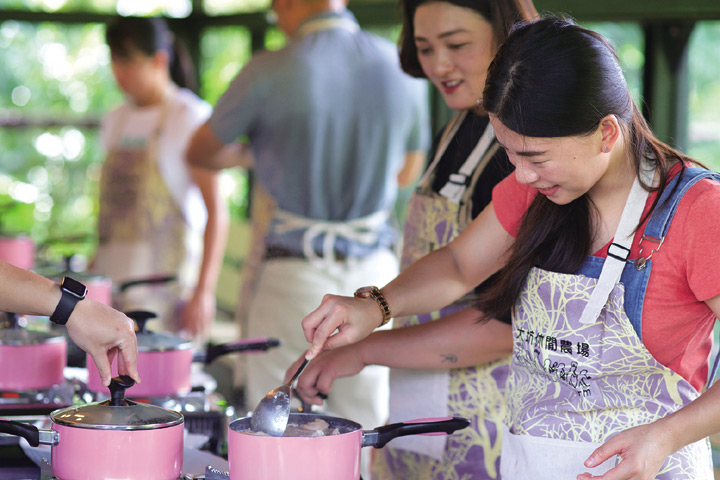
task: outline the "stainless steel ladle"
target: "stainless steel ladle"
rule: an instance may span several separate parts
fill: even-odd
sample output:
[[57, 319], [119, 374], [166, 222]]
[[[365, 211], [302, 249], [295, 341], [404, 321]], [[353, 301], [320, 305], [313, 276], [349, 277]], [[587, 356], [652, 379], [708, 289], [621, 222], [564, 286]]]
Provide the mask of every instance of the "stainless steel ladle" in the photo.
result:
[[253, 412], [250, 422], [251, 427], [254, 432], [263, 432], [269, 435], [277, 437], [282, 436], [286, 429], [290, 413], [290, 407], [292, 392], [292, 385], [303, 371], [309, 361], [306, 357], [289, 382], [268, 392], [260, 401]]

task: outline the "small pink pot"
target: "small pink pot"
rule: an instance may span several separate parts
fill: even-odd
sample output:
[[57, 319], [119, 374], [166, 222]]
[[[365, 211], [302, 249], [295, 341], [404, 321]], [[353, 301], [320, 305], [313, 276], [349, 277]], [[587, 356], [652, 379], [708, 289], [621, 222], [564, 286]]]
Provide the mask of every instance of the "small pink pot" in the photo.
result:
[[[192, 371], [191, 364], [197, 362], [209, 364], [220, 356], [231, 353], [257, 353], [280, 345], [280, 340], [269, 338], [257, 338], [225, 343], [210, 347], [203, 352], [193, 352], [191, 343], [187, 341], [187, 347], [164, 350], [145, 349], [139, 342], [137, 368], [142, 381], [132, 389], [131, 396], [135, 398], [160, 397], [187, 394], [193, 386], [191, 376]], [[99, 373], [93, 359], [87, 355], [88, 385], [89, 391], [108, 393], [108, 388], [102, 385]], [[113, 375], [117, 375], [117, 363], [112, 363]]]
[[67, 362], [67, 342], [64, 336], [31, 330], [17, 326], [17, 316], [13, 314], [6, 314], [9, 326], [0, 330], [0, 386], [0, 391], [18, 391], [46, 389], [64, 382], [63, 370]]
[[[191, 365], [193, 357], [192, 345], [190, 343], [187, 348], [164, 351], [144, 351], [138, 350], [137, 368], [142, 382], [132, 389], [131, 395], [136, 398], [143, 397], [154, 397], [186, 394], [192, 389], [191, 376]], [[92, 392], [108, 392], [108, 388], [102, 385], [99, 373], [93, 359], [87, 355], [88, 387]], [[113, 362], [113, 375], [117, 375], [117, 364]]]
[[229, 425], [228, 446], [229, 471], [231, 480], [273, 480], [289, 478], [296, 480], [355, 480], [360, 478], [360, 455], [362, 447], [369, 446], [380, 448], [395, 437], [418, 434], [450, 434], [469, 425], [469, 421], [463, 418], [450, 418], [399, 423], [383, 426], [370, 431], [363, 431], [360, 424], [346, 419], [307, 413], [290, 413], [289, 423], [304, 424], [319, 418], [327, 422], [331, 428], [337, 428], [341, 434], [315, 437], [276, 437], [243, 433], [251, 429], [250, 422], [251, 417], [236, 419]]
[[0, 237], [0, 259], [6, 262], [21, 268], [29, 270], [34, 267], [35, 259], [35, 243], [28, 237], [22, 235], [11, 237]]
[[112, 282], [110, 278], [98, 275], [92, 275], [94, 276], [82, 277], [77, 278], [77, 280], [85, 284], [88, 290], [87, 298], [89, 298], [108, 306], [112, 306]]
[[51, 462], [53, 475], [62, 480], [126, 479], [131, 480], [174, 480], [180, 476], [183, 462], [183, 442], [184, 428], [182, 415], [153, 405], [139, 404], [123, 399], [124, 389], [133, 382], [131, 378], [121, 376], [113, 379], [113, 396], [111, 400], [58, 410], [51, 413], [52, 426], [50, 430], [40, 430], [33, 426], [13, 421], [0, 421], [0, 432], [23, 436], [31, 446], [37, 446], [41, 443], [52, 445]]
[[[265, 338], [248, 339], [212, 346], [202, 352], [194, 352], [192, 342], [167, 333], [150, 331], [145, 328], [145, 323], [155, 315], [151, 312], [135, 311], [126, 314], [136, 321], [139, 327], [137, 334], [138, 354], [137, 366], [142, 382], [134, 387], [130, 395], [135, 398], [159, 397], [188, 394], [192, 387], [192, 362], [199, 362], [209, 364], [220, 356], [234, 352], [255, 353], [279, 346], [281, 342], [277, 339]], [[88, 354], [87, 358], [88, 380], [88, 388], [93, 392], [108, 392], [107, 388], [102, 385], [99, 373], [93, 360]], [[113, 375], [117, 375], [117, 364], [113, 363]]]

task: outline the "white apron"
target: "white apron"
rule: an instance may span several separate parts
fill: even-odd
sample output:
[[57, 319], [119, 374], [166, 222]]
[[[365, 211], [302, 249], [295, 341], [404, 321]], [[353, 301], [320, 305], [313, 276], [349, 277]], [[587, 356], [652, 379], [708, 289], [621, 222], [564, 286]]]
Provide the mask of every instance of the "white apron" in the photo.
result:
[[171, 194], [160, 172], [157, 160], [159, 137], [164, 127], [169, 108], [168, 96], [176, 89], [170, 89], [162, 105], [157, 126], [144, 145], [118, 146], [119, 137], [126, 119], [120, 119], [112, 136], [111, 148], [102, 169], [100, 184], [100, 207], [98, 219], [99, 244], [93, 269], [111, 278], [114, 284], [156, 276], [177, 276], [179, 280], [165, 284], [132, 287], [114, 296], [113, 306], [122, 311], [141, 309], [157, 312], [164, 329], [177, 330], [177, 311], [187, 292], [197, 264], [197, 258], [190, 258], [195, 249], [191, 247], [192, 231], [179, 206]]

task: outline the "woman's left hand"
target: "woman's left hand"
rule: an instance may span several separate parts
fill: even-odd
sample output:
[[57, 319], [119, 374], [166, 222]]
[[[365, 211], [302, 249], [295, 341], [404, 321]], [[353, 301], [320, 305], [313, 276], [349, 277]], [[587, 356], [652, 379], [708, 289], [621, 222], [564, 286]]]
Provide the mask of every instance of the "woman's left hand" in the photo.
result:
[[[322, 352], [309, 363], [303, 373], [298, 379], [296, 389], [299, 395], [309, 404], [322, 405], [324, 399], [331, 391], [336, 379], [352, 376], [360, 372], [366, 365], [362, 360], [359, 354], [358, 344], [353, 344]], [[285, 377], [285, 382], [289, 380], [300, 365], [305, 356], [301, 356], [287, 371]]]
[[208, 335], [213, 324], [216, 312], [216, 300], [213, 292], [206, 292], [198, 290], [188, 302], [183, 307], [181, 313], [181, 321], [182, 329], [191, 334], [193, 338], [205, 339]]
[[667, 457], [674, 452], [671, 442], [670, 433], [666, 429], [658, 428], [657, 422], [634, 427], [615, 435], [595, 450], [585, 462], [585, 466], [594, 467], [612, 459], [616, 455], [621, 458], [620, 463], [614, 468], [602, 475], [596, 476], [586, 472], [577, 476], [577, 480], [588, 480], [592, 479], [609, 480], [649, 480], [654, 479]]

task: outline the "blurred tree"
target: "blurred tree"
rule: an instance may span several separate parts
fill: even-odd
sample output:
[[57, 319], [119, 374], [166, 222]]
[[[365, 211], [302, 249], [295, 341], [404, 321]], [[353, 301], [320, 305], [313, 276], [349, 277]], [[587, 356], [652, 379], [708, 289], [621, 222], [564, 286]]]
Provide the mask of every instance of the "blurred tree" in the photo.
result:
[[[39, 243], [49, 242], [51, 255], [64, 255], [78, 252], [91, 255], [95, 247], [95, 221], [97, 210], [97, 183], [102, 156], [97, 137], [97, 127], [100, 117], [122, 101], [109, 67], [109, 53], [104, 41], [104, 26], [98, 23], [70, 24], [3, 21], [0, 26], [0, 119], [6, 127], [0, 130], [0, 233], [28, 233]], [[716, 81], [720, 73], [720, 22], [700, 22], [693, 34], [690, 51], [690, 153], [714, 168], [720, 168], [720, 83]], [[202, 31], [200, 48], [201, 96], [213, 105], [251, 55], [251, 33], [245, 26], [217, 26]], [[180, 17], [189, 13], [190, 0], [2, 0], [4, 8], [45, 11], [161, 14]], [[603, 22], [586, 25], [603, 33], [616, 45], [633, 97], [642, 102], [643, 30], [636, 24]], [[223, 177], [224, 190], [235, 218], [244, 218], [247, 211], [248, 182], [244, 172], [234, 168]], [[204, 0], [205, 10], [213, 15], [265, 10], [270, 0]], [[265, 36], [265, 48], [281, 48], [286, 40], [276, 28], [269, 28]], [[391, 39], [397, 39], [399, 26], [384, 26], [370, 30]]]

